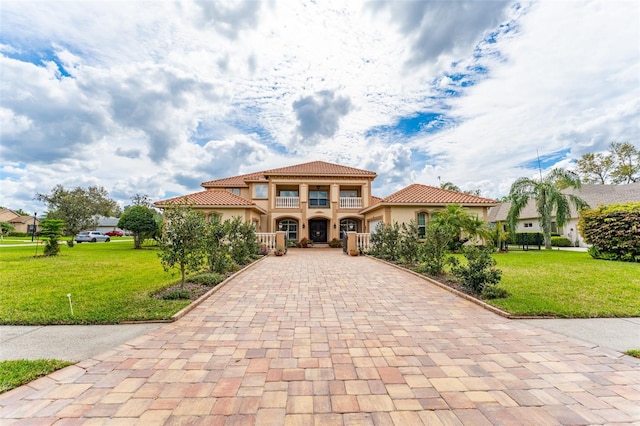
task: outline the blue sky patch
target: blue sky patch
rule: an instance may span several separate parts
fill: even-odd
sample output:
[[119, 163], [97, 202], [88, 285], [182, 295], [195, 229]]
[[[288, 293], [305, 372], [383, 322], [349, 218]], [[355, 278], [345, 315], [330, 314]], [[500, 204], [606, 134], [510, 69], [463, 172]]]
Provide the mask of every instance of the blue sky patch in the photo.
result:
[[557, 163], [563, 159], [567, 157], [571, 150], [569, 149], [564, 149], [562, 150], [556, 151], [548, 154], [540, 155], [538, 160], [537, 156], [530, 160], [520, 165], [528, 169], [535, 169], [542, 168], [543, 171], [553, 166]]
[[57, 67], [61, 77], [71, 77], [59, 59], [56, 53], [53, 49], [47, 48], [49, 49], [33, 50], [19, 50], [11, 52], [2, 52], [6, 57], [33, 64], [40, 67], [44, 67], [49, 62], [55, 63]]
[[373, 127], [364, 133], [366, 137], [379, 136], [390, 133], [393, 134], [399, 134], [407, 137], [411, 137], [421, 133], [435, 133], [445, 127], [449, 121], [446, 116], [440, 113], [426, 112], [421, 112], [412, 116], [400, 118], [395, 125]]

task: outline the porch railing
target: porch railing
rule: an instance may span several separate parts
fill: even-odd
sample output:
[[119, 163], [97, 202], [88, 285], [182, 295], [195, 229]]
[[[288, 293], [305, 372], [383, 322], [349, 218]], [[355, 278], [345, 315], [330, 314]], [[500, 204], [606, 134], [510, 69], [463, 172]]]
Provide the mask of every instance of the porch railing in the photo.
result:
[[362, 249], [365, 250], [369, 250], [370, 246], [370, 233], [357, 233], [356, 235], [357, 247]]
[[299, 208], [299, 197], [276, 197], [276, 208]]
[[275, 249], [276, 243], [276, 234], [274, 233], [256, 233], [257, 240], [259, 245], [263, 245], [269, 249]]
[[340, 208], [345, 209], [358, 209], [362, 208], [362, 197], [340, 197]]

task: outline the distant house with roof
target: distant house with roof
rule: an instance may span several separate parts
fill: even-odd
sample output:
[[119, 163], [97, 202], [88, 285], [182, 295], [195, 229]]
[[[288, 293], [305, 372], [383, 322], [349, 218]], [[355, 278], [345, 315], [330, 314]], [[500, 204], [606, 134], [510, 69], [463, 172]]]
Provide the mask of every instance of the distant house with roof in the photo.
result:
[[15, 230], [11, 232], [30, 234], [34, 233], [34, 225], [37, 233], [40, 221], [32, 216], [25, 215], [21, 215], [11, 210], [3, 207], [0, 211], [0, 222], [5, 222], [11, 224]]
[[[601, 205], [615, 204], [629, 202], [640, 202], [640, 182], [630, 184], [614, 185], [583, 184], [580, 189], [568, 188], [563, 193], [576, 195], [588, 203], [591, 208], [595, 208]], [[516, 232], [542, 232], [534, 200], [530, 200], [521, 212], [516, 227]], [[573, 243], [578, 242], [577, 246], [586, 247], [585, 243], [577, 228], [580, 213], [571, 205], [571, 220], [562, 227], [558, 227], [554, 219], [552, 223], [552, 232], [566, 237]], [[504, 228], [511, 203], [506, 202], [490, 208], [488, 220], [490, 224], [501, 224]]]
[[317, 243], [325, 243], [341, 236], [344, 231], [363, 233], [373, 232], [379, 223], [407, 223], [413, 219], [424, 229], [434, 211], [444, 208], [448, 204], [461, 204], [482, 219], [487, 221], [489, 208], [498, 204], [495, 200], [418, 184], [411, 185], [385, 198], [376, 197], [371, 193], [373, 180], [378, 176], [375, 172], [321, 161], [307, 163], [203, 182], [203, 191], [156, 202], [155, 206], [162, 209], [170, 208], [172, 204], [187, 204], [200, 211], [208, 218], [217, 216], [224, 220], [239, 216], [255, 225], [257, 231], [268, 233], [284, 230], [290, 240], [310, 239]]

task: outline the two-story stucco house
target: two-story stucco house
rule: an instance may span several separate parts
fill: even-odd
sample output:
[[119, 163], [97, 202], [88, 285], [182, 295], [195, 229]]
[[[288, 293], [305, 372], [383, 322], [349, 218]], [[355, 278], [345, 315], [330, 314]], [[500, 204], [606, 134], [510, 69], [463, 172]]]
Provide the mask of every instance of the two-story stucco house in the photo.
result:
[[341, 231], [354, 231], [360, 233], [372, 232], [379, 223], [408, 222], [413, 219], [422, 227], [426, 226], [432, 212], [449, 204], [461, 204], [486, 222], [488, 208], [498, 203], [494, 200], [423, 185], [413, 184], [383, 199], [373, 196], [371, 192], [373, 180], [377, 177], [376, 172], [319, 161], [215, 180], [202, 183], [203, 191], [156, 202], [155, 207], [166, 208], [174, 204], [187, 204], [200, 211], [207, 217], [214, 215], [227, 219], [238, 216], [254, 223], [258, 232], [286, 231], [289, 240], [311, 239], [316, 243], [325, 243], [341, 236]]

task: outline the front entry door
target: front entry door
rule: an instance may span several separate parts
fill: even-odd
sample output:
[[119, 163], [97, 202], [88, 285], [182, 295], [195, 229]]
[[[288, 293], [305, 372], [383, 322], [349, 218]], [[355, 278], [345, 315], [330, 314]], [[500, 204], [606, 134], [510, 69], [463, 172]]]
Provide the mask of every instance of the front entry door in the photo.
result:
[[309, 230], [310, 238], [313, 242], [318, 243], [327, 243], [327, 220], [321, 219], [316, 219], [314, 220], [309, 220]]

